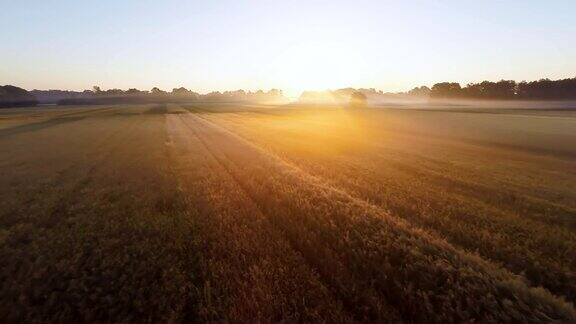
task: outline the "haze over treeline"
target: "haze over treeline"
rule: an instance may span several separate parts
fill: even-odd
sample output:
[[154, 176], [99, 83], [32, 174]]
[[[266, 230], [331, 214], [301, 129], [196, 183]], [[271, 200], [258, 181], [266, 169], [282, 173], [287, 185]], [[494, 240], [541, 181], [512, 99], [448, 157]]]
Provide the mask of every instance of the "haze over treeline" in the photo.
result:
[[542, 79], [536, 81], [526, 82], [528, 81], [517, 82], [513, 80], [503, 80], [496, 82], [485, 81], [478, 83], [471, 83], [463, 87], [458, 83], [452, 82], [438, 83], [434, 85], [429, 93], [431, 97], [442, 98], [460, 98], [483, 99], [533, 99], [544, 100], [549, 99], [553, 100], [570, 99], [576, 99], [576, 78], [571, 78], [558, 80]]
[[[434, 84], [431, 88], [427, 86], [416, 87], [406, 92], [386, 92], [372, 88], [344, 88], [335, 90], [315, 91], [304, 91], [299, 98], [299, 102], [310, 103], [342, 103], [347, 101], [353, 93], [359, 92], [376, 102], [380, 100], [413, 98], [426, 99], [524, 100], [567, 100], [576, 99], [576, 78], [555, 80], [545, 79], [517, 82], [513, 80], [487, 81], [472, 83], [462, 86], [456, 82], [442, 82]], [[278, 89], [250, 91], [241, 90], [229, 91], [213, 91], [205, 94], [201, 94], [183, 87], [175, 88], [169, 92], [156, 87], [148, 91], [132, 88], [125, 90], [115, 88], [103, 90], [98, 86], [94, 86], [91, 90], [78, 91], [60, 90], [36, 90], [29, 91], [13, 86], [8, 85], [0, 88], [0, 107], [35, 105], [39, 103], [58, 104], [103, 104], [126, 103], [167, 102], [202, 101], [211, 102], [257, 102], [275, 104], [287, 103], [291, 101], [283, 95], [283, 91]]]
[[352, 93], [361, 92], [373, 101], [410, 98], [441, 99], [508, 100], [563, 100], [576, 99], [576, 78], [556, 80], [544, 79], [527, 82], [528, 81], [517, 82], [513, 80], [501, 80], [496, 82], [484, 81], [477, 83], [470, 83], [463, 87], [458, 82], [443, 82], [434, 84], [431, 88], [424, 86], [416, 87], [409, 91], [393, 93], [377, 90], [373, 88], [365, 89], [344, 88], [336, 90], [318, 91], [304, 91], [300, 97], [301, 102], [341, 103], [347, 101]]

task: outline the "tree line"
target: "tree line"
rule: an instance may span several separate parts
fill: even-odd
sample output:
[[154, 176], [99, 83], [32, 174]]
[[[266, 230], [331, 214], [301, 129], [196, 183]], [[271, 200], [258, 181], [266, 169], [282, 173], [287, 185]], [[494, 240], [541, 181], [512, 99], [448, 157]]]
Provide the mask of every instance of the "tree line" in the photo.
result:
[[37, 99], [27, 91], [21, 88], [9, 85], [0, 86], [0, 108], [9, 107], [34, 106], [38, 104]]
[[558, 80], [542, 79], [530, 82], [524, 81], [518, 83], [512, 80], [501, 80], [497, 82], [485, 81], [478, 83], [470, 83], [463, 87], [458, 83], [452, 82], [435, 83], [428, 93], [431, 98], [453, 98], [476, 99], [498, 99], [502, 100], [511, 99], [538, 100], [559, 100], [576, 99], [576, 78], [571, 78]]
[[268, 91], [258, 90], [253, 92], [244, 90], [228, 91], [221, 92], [215, 91], [205, 94], [201, 94], [183, 87], [171, 89], [173, 91], [165, 91], [155, 86], [150, 90], [141, 90], [134, 88], [124, 90], [115, 88], [104, 90], [98, 86], [94, 86], [91, 90], [78, 91], [46, 90], [32, 90], [31, 93], [38, 98], [41, 103], [76, 104], [96, 104], [127, 103], [166, 102], [199, 101], [253, 101], [266, 102], [283, 101], [287, 100], [283, 95], [282, 91], [277, 89], [272, 89]]
[[[508, 100], [512, 99], [531, 100], [576, 100], [576, 77], [557, 80], [544, 79], [518, 82], [512, 80], [484, 81], [477, 83], [470, 83], [463, 87], [458, 82], [443, 82], [434, 84], [431, 88], [424, 86], [414, 88], [406, 92], [390, 93], [372, 88], [363, 89], [345, 88], [332, 91], [304, 91], [300, 98], [300, 102], [315, 102], [347, 100], [353, 92], [361, 92], [370, 100], [380, 100], [414, 98], [425, 98]], [[131, 88], [127, 90], [115, 89], [103, 90], [97, 86], [90, 90], [78, 91], [52, 90], [33, 90], [29, 92], [24, 89], [13, 86], [0, 86], [0, 107], [21, 106], [32, 106], [38, 103], [67, 104], [93, 104], [167, 102], [200, 101], [226, 101], [230, 102], [245, 101], [278, 103], [289, 101], [279, 89], [251, 91], [239, 90], [222, 92], [216, 91], [205, 94], [201, 94], [182, 87], [173, 89], [169, 92], [156, 87], [148, 91]]]
[[173, 88], [171, 92], [165, 91], [157, 87], [153, 87], [150, 91], [145, 91], [132, 88], [125, 91], [120, 89], [115, 89], [101, 90], [101, 87], [96, 86], [90, 91], [90, 95], [97, 97], [107, 96], [109, 97], [120, 96], [138, 96], [161, 97], [177, 97], [195, 100], [215, 100], [217, 101], [222, 100], [239, 101], [252, 100], [259, 101], [257, 100], [276, 99], [283, 98], [283, 94], [282, 90], [276, 89], [272, 89], [268, 91], [258, 90], [253, 92], [244, 90], [226, 91], [222, 92], [218, 91], [213, 91], [206, 94], [201, 94], [185, 88], [183, 87], [177, 88]]

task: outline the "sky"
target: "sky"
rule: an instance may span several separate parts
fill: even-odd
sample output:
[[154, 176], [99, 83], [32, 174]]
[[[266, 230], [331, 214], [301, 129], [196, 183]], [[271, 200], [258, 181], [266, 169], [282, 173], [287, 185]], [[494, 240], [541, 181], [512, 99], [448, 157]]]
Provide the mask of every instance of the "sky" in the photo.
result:
[[110, 0], [88, 1], [56, 0], [0, 0], [0, 85], [10, 84], [29, 89], [57, 89], [82, 90], [97, 85], [103, 88], [130, 88], [149, 89], [156, 86], [166, 90], [182, 86], [202, 93], [214, 90], [257, 89], [281, 88], [290, 96], [298, 96], [300, 91], [357, 87], [374, 88], [395, 92], [444, 81], [453, 81], [463, 83], [502, 79], [531, 80], [547, 77], [553, 79], [576, 77], [576, 0], [533, 1], [529, 0], [487, 1], [336, 1], [246, 1]]

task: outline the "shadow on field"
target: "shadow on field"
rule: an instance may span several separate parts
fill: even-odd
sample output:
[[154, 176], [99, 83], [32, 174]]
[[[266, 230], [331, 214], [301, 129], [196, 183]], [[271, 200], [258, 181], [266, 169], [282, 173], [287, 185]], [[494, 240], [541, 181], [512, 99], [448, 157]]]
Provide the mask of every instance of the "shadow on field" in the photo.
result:
[[59, 118], [50, 119], [45, 121], [17, 126], [10, 128], [0, 130], [0, 138], [3, 138], [23, 133], [36, 131], [47, 128], [84, 119], [86, 117], [61, 117]]
[[152, 107], [145, 112], [145, 114], [166, 114], [167, 112], [167, 106], [164, 104], [160, 105], [159, 105]]

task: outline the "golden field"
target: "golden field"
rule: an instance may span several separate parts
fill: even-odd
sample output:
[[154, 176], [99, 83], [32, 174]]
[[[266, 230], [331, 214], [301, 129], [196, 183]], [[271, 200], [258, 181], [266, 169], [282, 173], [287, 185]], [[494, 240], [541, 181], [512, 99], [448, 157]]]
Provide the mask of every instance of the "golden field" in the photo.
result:
[[67, 321], [190, 322], [278, 322], [455, 322], [470, 321], [507, 322], [575, 322], [576, 292], [576, 111], [536, 109], [470, 109], [466, 110], [368, 109], [351, 110], [316, 106], [269, 106], [225, 104], [153, 105], [18, 108], [0, 110], [0, 317], [10, 321]]

